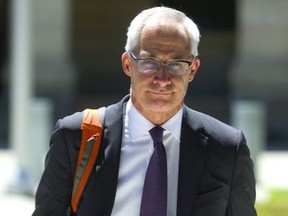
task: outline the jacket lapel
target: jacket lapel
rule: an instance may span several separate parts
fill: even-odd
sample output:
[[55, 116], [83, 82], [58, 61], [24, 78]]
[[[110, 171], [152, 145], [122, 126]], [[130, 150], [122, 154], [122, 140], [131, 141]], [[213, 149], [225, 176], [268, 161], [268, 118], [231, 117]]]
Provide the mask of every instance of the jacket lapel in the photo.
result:
[[123, 111], [125, 111], [126, 104], [122, 105], [125, 101], [121, 101], [120, 103], [107, 107], [105, 115], [104, 128], [104, 134], [102, 138], [101, 149], [101, 161], [97, 161], [98, 167], [96, 165], [96, 171], [98, 168], [97, 181], [102, 186], [99, 188], [101, 191], [98, 195], [101, 200], [101, 206], [99, 206], [102, 215], [110, 215], [113, 207], [117, 186], [118, 175], [120, 156], [122, 136], [123, 115]]
[[179, 170], [178, 189], [177, 212], [177, 216], [192, 215], [193, 205], [194, 205], [196, 194], [197, 196], [199, 182], [201, 177], [201, 173], [204, 165], [205, 157], [205, 152], [208, 139], [206, 136], [201, 134], [201, 130], [204, 129], [200, 120], [194, 112], [186, 107], [184, 107], [180, 147]]

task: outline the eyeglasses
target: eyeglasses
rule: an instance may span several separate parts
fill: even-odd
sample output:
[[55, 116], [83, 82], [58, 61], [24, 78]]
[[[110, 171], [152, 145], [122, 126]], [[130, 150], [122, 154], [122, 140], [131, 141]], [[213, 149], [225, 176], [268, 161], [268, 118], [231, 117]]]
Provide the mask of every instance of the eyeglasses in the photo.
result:
[[177, 60], [165, 62], [157, 60], [153, 58], [149, 57], [145, 58], [140, 58], [142, 57], [137, 58], [133, 53], [132, 51], [129, 51], [129, 55], [137, 62], [139, 72], [147, 74], [151, 74], [155, 73], [160, 70], [161, 66], [164, 65], [167, 67], [168, 72], [172, 75], [181, 75], [185, 74], [188, 70], [189, 67], [192, 63], [194, 59], [194, 57], [192, 57], [192, 61], [184, 60]]

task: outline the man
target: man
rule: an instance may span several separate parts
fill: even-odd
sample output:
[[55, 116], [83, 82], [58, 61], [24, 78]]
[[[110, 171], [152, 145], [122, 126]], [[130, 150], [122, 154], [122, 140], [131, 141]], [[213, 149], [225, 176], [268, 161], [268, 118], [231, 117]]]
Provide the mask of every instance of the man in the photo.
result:
[[[254, 208], [255, 196], [255, 183], [253, 171], [253, 164], [250, 158], [248, 148], [242, 132], [202, 113], [190, 109], [183, 103], [189, 83], [193, 80], [200, 65], [200, 61], [197, 57], [198, 53], [199, 31], [195, 23], [181, 12], [167, 7], [156, 7], [142, 11], [131, 23], [127, 35], [126, 51], [122, 56], [122, 66], [125, 73], [131, 80], [130, 95], [125, 97], [118, 103], [107, 107], [105, 117], [101, 149], [94, 169], [90, 177], [77, 211], [77, 215], [84, 216], [96, 216], [117, 215], [134, 216], [141, 215], [155, 216], [159, 215], [198, 216], [255, 216], [256, 212]], [[77, 113], [59, 121], [51, 139], [51, 147], [47, 156], [45, 169], [36, 194], [36, 209], [33, 215], [64, 215], [71, 198], [73, 179], [78, 150], [75, 146], [79, 146], [81, 135], [80, 124], [82, 113]], [[158, 161], [155, 166], [163, 162], [164, 166], [153, 173], [158, 175], [157, 180], [150, 176], [150, 167], [155, 157]], [[155, 150], [161, 158], [157, 156], [152, 156]], [[150, 192], [146, 193], [147, 187], [151, 187]], [[145, 183], [149, 179], [153, 180], [149, 183]], [[153, 192], [156, 197], [150, 197]], [[157, 192], [160, 187], [162, 192]]]

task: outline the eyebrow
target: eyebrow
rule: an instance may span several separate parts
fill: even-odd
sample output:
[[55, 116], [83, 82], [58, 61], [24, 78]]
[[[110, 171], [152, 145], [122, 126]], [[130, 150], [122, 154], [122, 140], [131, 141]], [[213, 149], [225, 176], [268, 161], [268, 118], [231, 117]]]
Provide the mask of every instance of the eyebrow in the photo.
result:
[[178, 55], [172, 56], [174, 57], [167, 60], [162, 60], [158, 58], [154, 55], [145, 51], [144, 56], [143, 54], [137, 58], [150, 58], [160, 61], [167, 62], [171, 61], [184, 60], [193, 60], [194, 58], [195, 57], [191, 56], [187, 58], [183, 58], [182, 56], [182, 58]]
[[194, 58], [195, 57], [184, 59], [186, 58], [175, 58], [166, 60], [162, 60], [156, 57], [150, 56], [139, 56], [138, 59], [140, 58], [141, 59], [151, 59], [155, 60], [159, 62], [169, 63], [170, 62], [188, 62], [192, 63], [192, 62]]

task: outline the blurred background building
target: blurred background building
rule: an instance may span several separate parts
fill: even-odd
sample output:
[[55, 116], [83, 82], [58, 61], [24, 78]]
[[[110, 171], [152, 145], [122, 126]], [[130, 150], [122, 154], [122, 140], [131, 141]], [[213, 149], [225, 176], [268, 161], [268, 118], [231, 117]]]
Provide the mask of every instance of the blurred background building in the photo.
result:
[[[202, 35], [199, 49], [201, 62], [201, 66], [196, 78], [190, 85], [186, 102], [189, 106], [218, 118], [227, 123], [240, 127], [246, 133], [255, 163], [261, 151], [266, 158], [266, 153], [285, 153], [288, 149], [288, 15], [288, 0], [233, 0], [203, 1], [173, 0], [125, 0], [121, 1], [65, 0], [0, 0], [0, 148], [5, 149], [15, 149], [19, 164], [24, 163], [28, 167], [35, 166], [48, 148], [49, 136], [57, 119], [87, 107], [95, 107], [104, 106], [116, 102], [129, 92], [129, 80], [122, 71], [120, 57], [124, 50], [127, 28], [132, 18], [144, 8], [162, 4], [182, 10], [194, 19], [199, 26]], [[19, 92], [25, 94], [29, 101], [19, 96]], [[25, 90], [21, 89], [22, 83], [26, 83]], [[20, 97], [24, 104], [19, 104]], [[41, 137], [35, 140], [38, 133]], [[22, 73], [28, 75], [21, 78]], [[20, 120], [24, 114], [24, 121]], [[19, 131], [20, 135], [15, 137]], [[37, 158], [33, 157], [37, 153]]]

